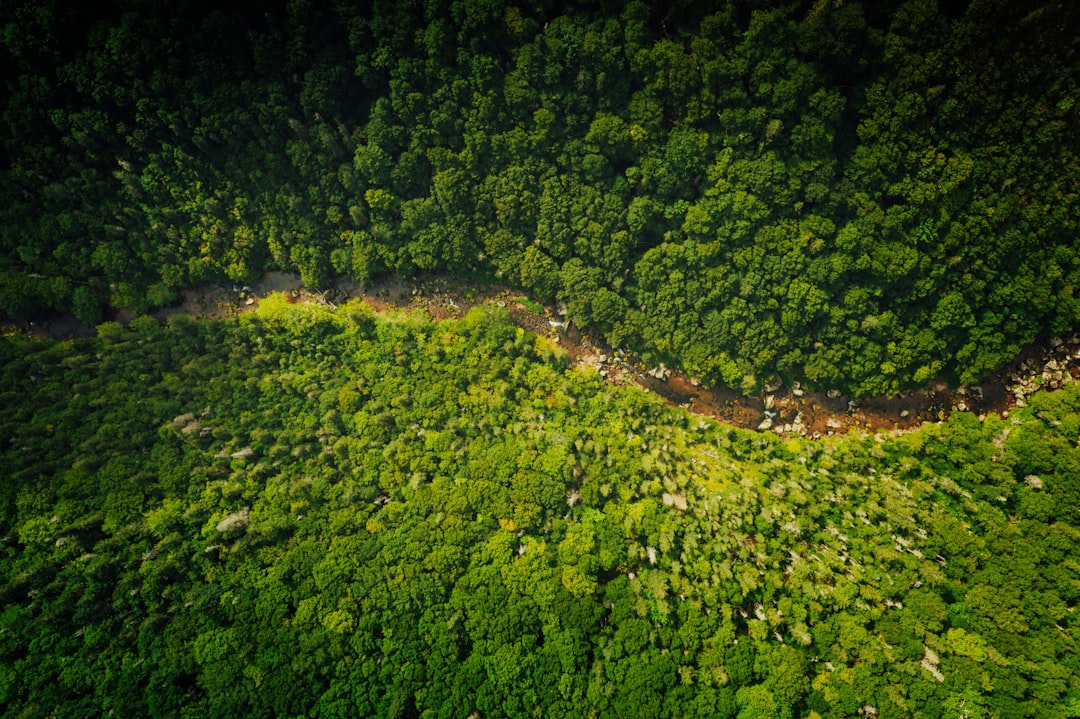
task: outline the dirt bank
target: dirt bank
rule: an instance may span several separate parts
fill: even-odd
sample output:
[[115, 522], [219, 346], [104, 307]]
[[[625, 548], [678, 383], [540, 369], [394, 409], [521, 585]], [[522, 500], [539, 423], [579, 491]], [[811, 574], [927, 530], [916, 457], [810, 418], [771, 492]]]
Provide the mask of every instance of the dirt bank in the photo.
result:
[[[304, 288], [297, 274], [272, 271], [249, 285], [206, 284], [183, 291], [178, 304], [152, 313], [159, 321], [180, 313], [200, 318], [224, 318], [256, 309], [259, 299], [273, 292], [283, 292], [297, 300], [335, 306], [357, 297], [377, 311], [407, 308], [426, 311], [435, 319], [460, 318], [473, 307], [487, 302], [506, 308], [517, 325], [558, 342], [576, 364], [593, 367], [613, 384], [635, 384], [664, 398], [671, 404], [740, 427], [781, 434], [820, 437], [856, 429], [875, 432], [907, 429], [944, 419], [953, 411], [1006, 414], [1033, 391], [1057, 388], [1080, 377], [1080, 337], [1058, 338], [1026, 348], [1013, 362], [976, 385], [950, 389], [943, 381], [893, 397], [854, 398], [835, 392], [812, 392], [798, 386], [772, 385], [758, 397], [747, 397], [725, 388], [706, 388], [678, 371], [646, 366], [636, 356], [607, 346], [587, 333], [580, 332], [552, 308], [545, 308], [530, 301], [521, 292], [494, 285], [475, 287], [447, 276], [422, 276], [412, 279], [386, 278], [363, 289], [352, 281], [340, 281], [321, 293]], [[6, 331], [61, 338], [92, 335], [93, 331], [72, 318], [58, 318], [44, 324], [6, 327]], [[126, 322], [132, 317], [119, 313], [111, 319]]]

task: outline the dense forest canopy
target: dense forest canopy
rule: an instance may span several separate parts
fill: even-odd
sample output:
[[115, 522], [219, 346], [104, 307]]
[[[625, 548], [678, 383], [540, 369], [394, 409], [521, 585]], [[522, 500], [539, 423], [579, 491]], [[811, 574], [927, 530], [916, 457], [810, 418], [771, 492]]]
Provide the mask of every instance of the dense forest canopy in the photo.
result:
[[710, 382], [753, 391], [776, 373], [861, 394], [888, 393], [938, 377], [969, 382], [998, 367], [1031, 340], [1080, 327], [1080, 257], [1076, 251], [1080, 182], [1080, 12], [1076, 3], [988, 0], [663, 2], [377, 2], [361, 9], [341, 0], [246, 4], [13, 0], [0, 9], [3, 125], [0, 219], [0, 311], [18, 317], [68, 310], [94, 324], [109, 306], [139, 311], [170, 303], [180, 288], [208, 280], [243, 281], [271, 268], [298, 270], [311, 288], [343, 275], [364, 283], [378, 274], [439, 270], [517, 285], [546, 302], [560, 300], [578, 322]]
[[1072, 623], [1080, 593], [1080, 386], [1038, 395], [1007, 419], [959, 414], [910, 434], [884, 437], [856, 434], [814, 442], [732, 429], [666, 406], [635, 389], [607, 386], [596, 372], [569, 368], [557, 347], [508, 323], [503, 311], [475, 309], [463, 320], [436, 323], [421, 313], [376, 317], [356, 303], [339, 310], [289, 304], [279, 296], [239, 319], [199, 323], [187, 317], [104, 324], [97, 338], [62, 343], [0, 337], [0, 711], [3, 716], [308, 717], [644, 717], [765, 719], [867, 717], [1080, 717], [1080, 659]]
[[68, 312], [99, 328], [96, 338], [59, 341], [0, 336], [0, 715], [207, 717], [643, 717], [761, 719], [1080, 717], [1080, 656], [1071, 624], [1080, 596], [1080, 386], [1034, 394], [1008, 417], [962, 413], [911, 433], [784, 440], [719, 425], [571, 364], [555, 343], [514, 326], [491, 304], [441, 323], [421, 313], [376, 313], [358, 301], [333, 310], [272, 295], [239, 319], [102, 322], [114, 309], [143, 314], [200, 282], [246, 282], [271, 269], [298, 271], [307, 287], [434, 271], [515, 286], [606, 338], [710, 382], [752, 393], [777, 376], [860, 395], [891, 393], [936, 378], [965, 383], [985, 376], [1035, 339], [1080, 329], [1080, 5], [993, 0], [564, 2], [295, 0], [263, 3], [11, 0], [0, 9], [0, 317], [30, 320]]

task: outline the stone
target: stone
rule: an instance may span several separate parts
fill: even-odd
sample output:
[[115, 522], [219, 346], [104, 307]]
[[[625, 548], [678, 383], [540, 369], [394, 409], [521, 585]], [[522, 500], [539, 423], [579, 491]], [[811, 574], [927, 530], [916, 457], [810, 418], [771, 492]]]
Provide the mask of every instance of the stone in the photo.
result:
[[826, 392], [826, 396], [831, 399], [839, 398], [842, 394], [841, 390], [835, 389], [830, 389]]
[[758, 431], [766, 431], [772, 428], [773, 424], [773, 419], [766, 417], [758, 426]]

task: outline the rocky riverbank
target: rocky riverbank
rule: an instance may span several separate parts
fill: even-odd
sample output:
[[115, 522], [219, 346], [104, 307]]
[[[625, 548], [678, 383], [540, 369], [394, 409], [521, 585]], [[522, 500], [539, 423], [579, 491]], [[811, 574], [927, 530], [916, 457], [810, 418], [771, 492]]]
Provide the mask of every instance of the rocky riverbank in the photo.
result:
[[[506, 308], [517, 325], [558, 342], [577, 365], [594, 368], [606, 381], [616, 384], [633, 384], [663, 397], [667, 402], [736, 426], [780, 435], [818, 438], [855, 430], [875, 432], [901, 431], [944, 419], [953, 412], [971, 411], [982, 417], [992, 412], [1006, 416], [1013, 407], [1023, 407], [1031, 393], [1057, 389], [1080, 378], [1080, 336], [1056, 337], [1024, 349], [1015, 360], [980, 383], [951, 388], [942, 381], [892, 397], [853, 398], [834, 389], [814, 392], [795, 381], [787, 386], [775, 377], [760, 396], [748, 397], [729, 389], [704, 387], [699, 380], [664, 366], [646, 366], [640, 358], [622, 349], [612, 348], [574, 327], [557, 308], [544, 308], [516, 291], [495, 285], [473, 286], [454, 278], [438, 275], [410, 279], [388, 278], [365, 288], [344, 280], [321, 292], [304, 288], [297, 274], [272, 271], [249, 285], [208, 284], [183, 291], [181, 302], [152, 314], [161, 321], [180, 313], [200, 318], [222, 318], [254, 310], [262, 296], [280, 291], [299, 301], [336, 305], [358, 297], [375, 310], [420, 309], [437, 319], [462, 317], [472, 307], [489, 302]], [[94, 331], [67, 316], [44, 323], [7, 324], [6, 332], [62, 338], [92, 335]], [[133, 316], [118, 312], [112, 319], [126, 323]]]

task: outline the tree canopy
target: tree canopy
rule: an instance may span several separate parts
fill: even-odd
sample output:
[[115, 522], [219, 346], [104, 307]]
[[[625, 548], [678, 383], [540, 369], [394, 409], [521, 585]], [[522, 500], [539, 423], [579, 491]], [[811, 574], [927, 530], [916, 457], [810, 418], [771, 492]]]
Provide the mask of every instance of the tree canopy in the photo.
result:
[[3, 116], [0, 221], [0, 312], [19, 317], [64, 310], [95, 324], [110, 307], [140, 311], [172, 301], [178, 289], [204, 281], [242, 281], [269, 269], [293, 269], [313, 288], [340, 274], [364, 282], [381, 274], [437, 270], [519, 286], [545, 301], [561, 300], [579, 323], [712, 383], [755, 390], [775, 374], [862, 394], [892, 393], [939, 376], [955, 382], [981, 379], [1034, 339], [1080, 328], [1078, 229], [1080, 71], [1074, 3], [1032, 9], [1006, 0], [847, 2], [586, 3], [408, 2], [361, 4], [306, 0], [245, 5], [14, 0], [0, 10]]
[[909, 434], [785, 440], [717, 425], [634, 389], [607, 386], [595, 371], [570, 368], [559, 348], [510, 324], [498, 308], [476, 308], [464, 320], [435, 322], [417, 313], [378, 317], [358, 303], [333, 311], [276, 297], [238, 319], [202, 323], [183, 316], [100, 326], [98, 338], [61, 342], [0, 337], [0, 712], [5, 716], [390, 716], [811, 717], [1071, 717], [1080, 711], [1080, 666], [1071, 621], [1080, 593], [1080, 447], [1080, 388], [1038, 394], [1008, 419], [961, 414]]

